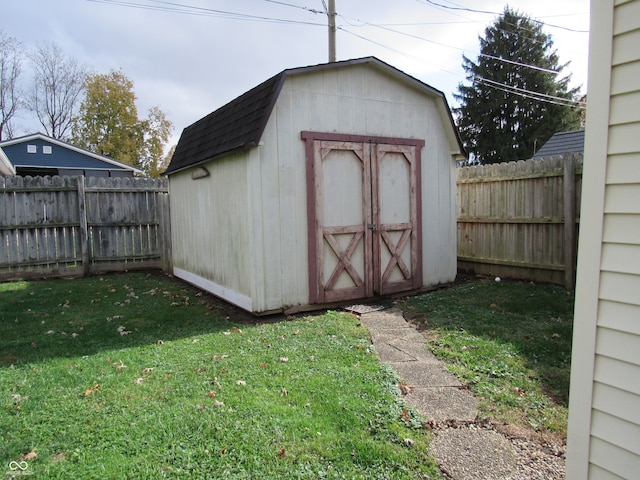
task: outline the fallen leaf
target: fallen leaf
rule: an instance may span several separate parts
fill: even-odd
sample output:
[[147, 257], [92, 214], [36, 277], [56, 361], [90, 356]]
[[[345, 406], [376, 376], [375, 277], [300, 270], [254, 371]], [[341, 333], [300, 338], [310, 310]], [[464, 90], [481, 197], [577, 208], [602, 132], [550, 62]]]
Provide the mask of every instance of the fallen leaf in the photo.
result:
[[280, 356], [279, 361], [285, 363], [289, 361], [288, 357], [281, 357]]
[[280, 458], [284, 458], [287, 454], [285, 449], [283, 448], [281, 448], [278, 453], [278, 454]]
[[85, 390], [84, 396], [86, 397], [91, 395], [97, 391], [99, 390], [100, 386], [99, 384], [94, 384], [94, 385]]
[[145, 380], [141, 377], [140, 377], [136, 379], [135, 382], [136, 384], [140, 384]]
[[553, 333], [555, 334], [552, 334], [552, 338], [561, 338], [561, 335], [557, 333]]
[[34, 448], [29, 453], [25, 454], [22, 454], [21, 456], [24, 460], [29, 461], [34, 460], [38, 458], [38, 456]]
[[289, 391], [285, 388], [282, 388], [281, 395], [282, 396], [287, 396], [289, 395]]
[[210, 391], [209, 391], [207, 395], [208, 395], [209, 398], [214, 398], [217, 394], [217, 392], [213, 390], [212, 390]]
[[219, 401], [215, 400], [213, 404], [215, 407], [219, 407], [224, 406], [224, 402]]
[[404, 441], [405, 445], [409, 447], [412, 447], [415, 443], [415, 441], [413, 439], [409, 438], [405, 438]]
[[298, 330], [297, 330], [292, 333], [295, 335], [299, 335], [300, 331]]
[[410, 423], [410, 419], [409, 412], [407, 409], [403, 409], [402, 412], [401, 416], [401, 420], [405, 422], [406, 423]]
[[151, 367], [149, 367], [144, 369], [143, 368], [142, 375], [146, 375], [150, 373], [155, 369]]
[[239, 380], [235, 383], [239, 386], [246, 386], [246, 381], [240, 380]]
[[157, 340], [156, 343], [158, 345], [163, 345], [164, 343], [164, 341], [162, 340]]
[[413, 387], [412, 387], [407, 384], [403, 382], [402, 381], [399, 385], [399, 388], [402, 394], [405, 395], [412, 393], [414, 391]]
[[50, 335], [55, 333], [55, 331], [53, 330], [47, 330], [49, 331], [45, 332], [45, 334]]

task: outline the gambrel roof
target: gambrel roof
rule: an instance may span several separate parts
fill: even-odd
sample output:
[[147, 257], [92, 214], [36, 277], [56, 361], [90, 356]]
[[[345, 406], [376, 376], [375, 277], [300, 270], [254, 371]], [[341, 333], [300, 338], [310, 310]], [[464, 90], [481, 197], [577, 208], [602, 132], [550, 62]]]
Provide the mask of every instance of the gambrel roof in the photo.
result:
[[533, 158], [542, 158], [561, 155], [568, 153], [584, 153], [584, 148], [585, 130], [578, 130], [576, 131], [563, 132], [555, 133], [533, 156]]
[[367, 64], [384, 71], [399, 80], [412, 85], [433, 96], [437, 101], [439, 113], [444, 122], [450, 125], [449, 133], [452, 143], [457, 145], [460, 155], [465, 155], [463, 146], [454, 123], [446, 98], [442, 92], [374, 57], [367, 57], [358, 59], [287, 69], [274, 76], [184, 129], [169, 166], [164, 174], [169, 174], [210, 161], [228, 154], [255, 147], [259, 144], [263, 133], [286, 78], [293, 75], [362, 64]]

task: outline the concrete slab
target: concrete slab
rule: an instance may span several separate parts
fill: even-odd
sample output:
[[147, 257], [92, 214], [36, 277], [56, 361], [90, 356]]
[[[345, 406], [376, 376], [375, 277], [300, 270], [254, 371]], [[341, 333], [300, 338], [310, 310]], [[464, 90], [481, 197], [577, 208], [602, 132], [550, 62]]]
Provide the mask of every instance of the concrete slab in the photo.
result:
[[411, 386], [428, 387], [461, 387], [462, 385], [453, 375], [444, 370], [442, 365], [426, 362], [417, 361], [413, 362], [387, 362], [398, 374], [402, 378]]
[[436, 460], [445, 473], [456, 480], [507, 480], [517, 469], [515, 448], [505, 437], [494, 431], [473, 426], [453, 429], [446, 429], [439, 432], [429, 447], [428, 451]]
[[406, 403], [416, 409], [422, 416], [425, 420], [433, 420], [439, 423], [448, 420], [455, 420], [465, 422], [470, 422], [475, 421], [478, 413], [477, 408], [478, 404], [477, 399], [466, 391], [456, 387], [414, 387], [412, 392], [404, 396]]
[[390, 329], [397, 329], [412, 328], [405, 320], [400, 310], [396, 308], [392, 309], [386, 310], [363, 314], [360, 318], [362, 325], [369, 329], [377, 330]]
[[462, 385], [426, 347], [426, 340], [413, 326], [406, 322], [399, 309], [390, 309], [361, 315], [361, 324], [370, 331], [374, 347], [379, 359], [393, 368], [402, 379], [411, 387], [412, 391], [404, 396], [405, 402], [416, 409], [425, 420], [434, 420], [439, 423], [449, 420], [471, 423], [459, 428], [446, 428], [437, 431], [437, 435], [429, 448], [429, 453], [434, 457], [445, 474], [455, 480], [508, 480], [516, 469], [516, 457], [515, 448], [505, 437], [494, 431], [473, 424], [477, 416], [477, 401]]
[[427, 350], [424, 339], [420, 342], [405, 341], [403, 338], [396, 338], [388, 342], [389, 346], [396, 348], [421, 361], [432, 363], [441, 363], [430, 350]]
[[375, 350], [377, 354], [380, 361], [384, 363], [393, 362], [400, 362], [417, 361], [416, 357], [404, 351], [386, 343], [374, 343]]
[[392, 329], [384, 329], [378, 330], [370, 329], [373, 344], [374, 343], [383, 342], [388, 343], [397, 340], [401, 340], [405, 342], [417, 343], [424, 347], [425, 343], [425, 338], [413, 328], [409, 327], [410, 328]]

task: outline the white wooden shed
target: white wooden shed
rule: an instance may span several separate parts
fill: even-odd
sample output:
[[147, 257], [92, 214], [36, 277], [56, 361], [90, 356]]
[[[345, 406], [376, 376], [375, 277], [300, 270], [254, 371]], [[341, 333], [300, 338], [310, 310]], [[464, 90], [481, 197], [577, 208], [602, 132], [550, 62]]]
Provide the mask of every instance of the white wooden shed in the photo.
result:
[[257, 315], [411, 290], [453, 281], [456, 274], [455, 164], [465, 154], [443, 93], [375, 58], [366, 58], [285, 70], [183, 130], [168, 170], [171, 205], [173, 262], [175, 275]]

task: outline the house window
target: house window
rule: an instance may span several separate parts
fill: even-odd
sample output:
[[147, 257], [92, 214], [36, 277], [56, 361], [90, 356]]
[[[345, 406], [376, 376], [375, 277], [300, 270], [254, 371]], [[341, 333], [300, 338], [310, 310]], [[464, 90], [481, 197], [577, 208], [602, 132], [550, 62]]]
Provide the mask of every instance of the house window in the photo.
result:
[[52, 146], [43, 146], [43, 153], [46, 154], [52, 154]]
[[27, 145], [27, 152], [32, 154], [37, 153], [37, 146], [35, 145]]

